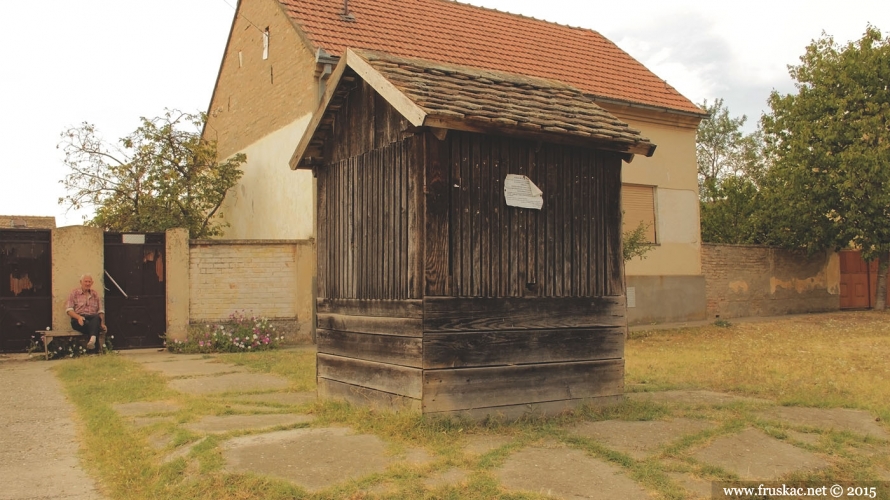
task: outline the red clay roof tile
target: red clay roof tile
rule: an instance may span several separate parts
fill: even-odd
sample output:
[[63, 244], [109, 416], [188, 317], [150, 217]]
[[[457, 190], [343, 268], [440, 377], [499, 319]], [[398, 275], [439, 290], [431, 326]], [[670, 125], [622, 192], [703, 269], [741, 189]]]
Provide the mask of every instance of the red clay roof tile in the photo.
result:
[[280, 4], [316, 47], [336, 56], [342, 56], [347, 48], [376, 50], [399, 56], [416, 58], [558, 80], [578, 88], [594, 96], [700, 114], [704, 112], [676, 90], [598, 32], [556, 24], [522, 16], [445, 0], [349, 0], [349, 9], [354, 21], [343, 18], [343, 0], [279, 0]]

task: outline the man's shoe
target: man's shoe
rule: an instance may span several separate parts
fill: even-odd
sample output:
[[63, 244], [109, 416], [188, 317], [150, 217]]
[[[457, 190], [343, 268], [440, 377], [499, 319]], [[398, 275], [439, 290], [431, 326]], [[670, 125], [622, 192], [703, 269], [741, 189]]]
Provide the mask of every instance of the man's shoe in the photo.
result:
[[96, 336], [91, 336], [89, 341], [87, 345], [87, 349], [90, 350], [92, 350], [95, 346], [96, 340]]

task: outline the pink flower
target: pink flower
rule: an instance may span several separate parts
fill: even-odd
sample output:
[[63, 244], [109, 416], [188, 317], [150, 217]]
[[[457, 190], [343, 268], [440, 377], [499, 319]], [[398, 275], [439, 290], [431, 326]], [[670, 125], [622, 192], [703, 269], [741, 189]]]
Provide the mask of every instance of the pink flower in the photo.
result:
[[203, 341], [199, 341], [199, 346], [202, 347], [204, 346], [204, 342]]

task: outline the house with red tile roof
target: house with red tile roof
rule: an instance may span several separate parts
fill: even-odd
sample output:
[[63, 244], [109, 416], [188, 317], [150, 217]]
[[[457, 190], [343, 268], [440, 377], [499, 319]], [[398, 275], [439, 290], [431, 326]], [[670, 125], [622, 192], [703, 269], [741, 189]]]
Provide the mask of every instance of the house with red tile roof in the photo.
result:
[[262, 239], [294, 239], [316, 237], [316, 181], [312, 169], [323, 160], [328, 137], [347, 125], [332, 119], [337, 109], [350, 103], [335, 91], [355, 82], [368, 83], [405, 118], [405, 134], [427, 129], [443, 136], [450, 130], [496, 133], [532, 140], [598, 147], [623, 155], [621, 198], [625, 230], [646, 223], [648, 240], [654, 245], [644, 260], [626, 262], [627, 319], [630, 324], [704, 319], [705, 285], [701, 270], [695, 131], [705, 112], [600, 33], [446, 0], [240, 0], [208, 112], [205, 136], [216, 141], [222, 156], [243, 152], [248, 158], [241, 183], [232, 190], [221, 213], [229, 225], [225, 238]]

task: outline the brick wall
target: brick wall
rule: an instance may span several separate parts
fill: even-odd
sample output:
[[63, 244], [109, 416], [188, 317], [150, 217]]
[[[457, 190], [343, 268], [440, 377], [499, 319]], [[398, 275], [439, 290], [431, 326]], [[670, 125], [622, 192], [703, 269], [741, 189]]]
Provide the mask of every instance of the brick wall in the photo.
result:
[[[208, 113], [208, 120], [204, 135], [209, 139], [218, 141], [218, 150], [221, 157], [228, 157], [275, 131], [314, 111], [318, 104], [318, 90], [315, 74], [315, 56], [297, 31], [277, 0], [252, 0], [238, 2], [238, 14], [235, 18]], [[268, 59], [263, 59], [263, 31], [269, 27], [269, 44]]]
[[804, 252], [759, 246], [702, 244], [702, 270], [705, 280], [707, 311], [709, 318], [728, 318], [750, 316], [767, 316], [798, 313], [839, 310], [840, 276], [839, 259], [836, 253], [830, 252], [809, 256]]
[[245, 311], [250, 315], [261, 315], [274, 320], [280, 331], [284, 332], [290, 342], [306, 341], [311, 338], [312, 311], [311, 298], [311, 275], [314, 264], [313, 241], [281, 241], [257, 240], [241, 241], [219, 240], [191, 241], [189, 262], [190, 302], [190, 321], [194, 323], [213, 322], [226, 319], [235, 311]]

